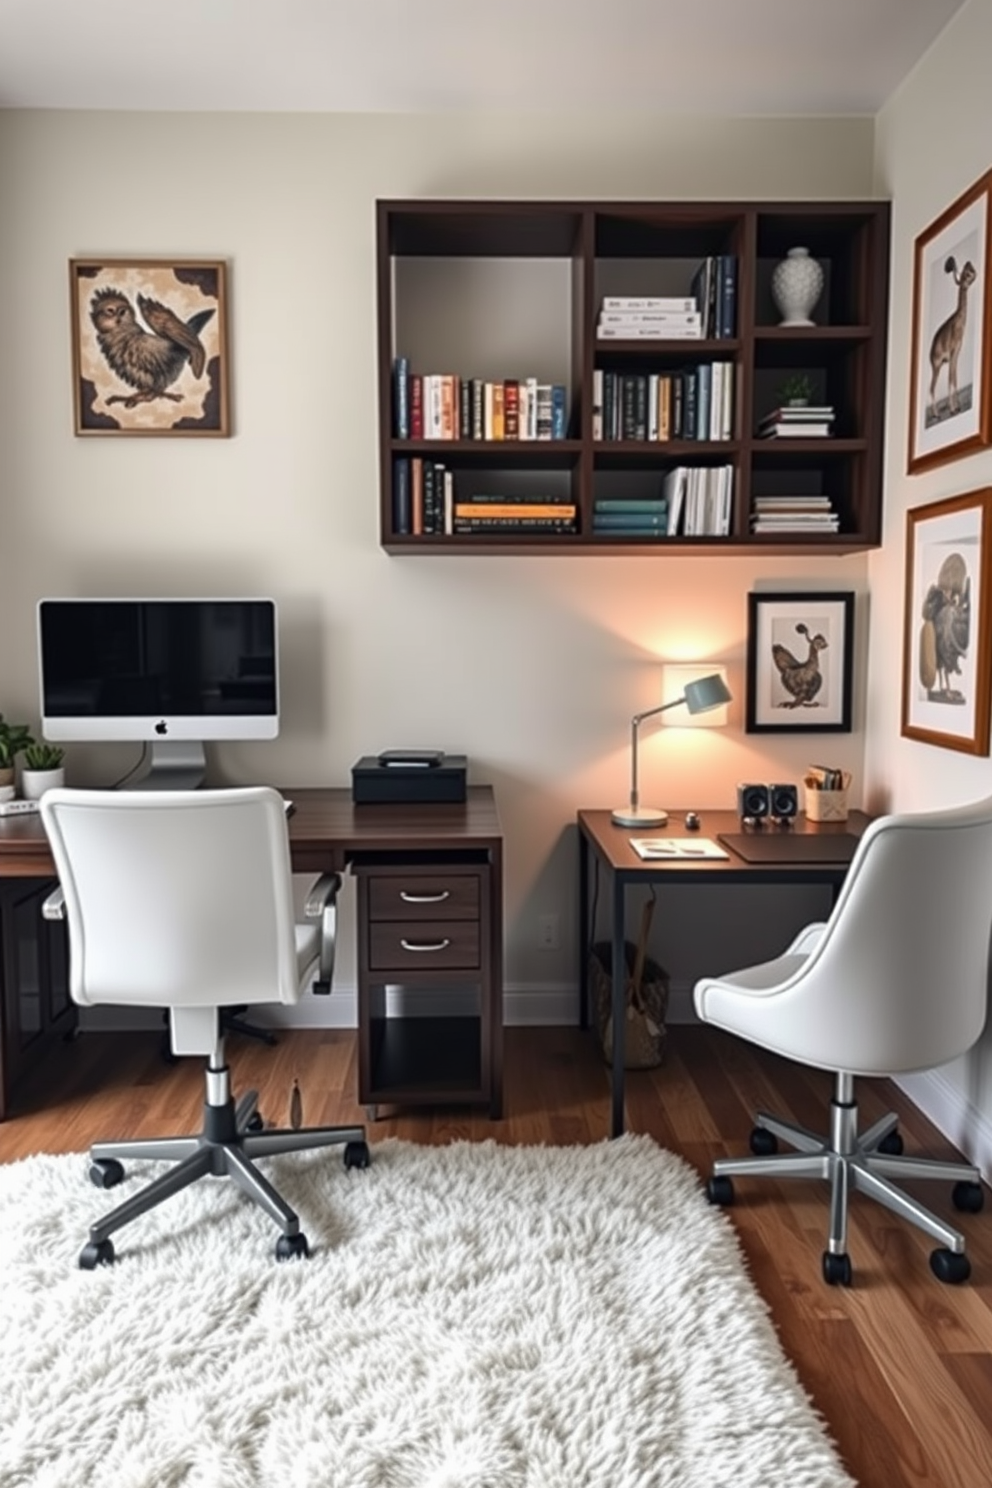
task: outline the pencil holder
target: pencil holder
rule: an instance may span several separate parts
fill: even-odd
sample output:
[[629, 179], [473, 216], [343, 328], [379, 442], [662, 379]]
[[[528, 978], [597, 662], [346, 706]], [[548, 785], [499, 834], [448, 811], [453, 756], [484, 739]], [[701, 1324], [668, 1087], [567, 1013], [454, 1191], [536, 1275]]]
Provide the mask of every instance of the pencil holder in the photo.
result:
[[845, 775], [843, 788], [836, 790], [815, 789], [804, 785], [805, 797], [805, 813], [808, 820], [821, 823], [843, 821], [848, 819], [848, 788], [850, 776]]

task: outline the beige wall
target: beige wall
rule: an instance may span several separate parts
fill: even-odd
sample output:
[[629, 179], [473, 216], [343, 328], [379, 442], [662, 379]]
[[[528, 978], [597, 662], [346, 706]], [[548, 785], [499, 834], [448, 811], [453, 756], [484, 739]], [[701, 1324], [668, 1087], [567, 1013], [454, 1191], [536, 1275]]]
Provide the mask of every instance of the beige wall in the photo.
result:
[[[924, 474], [906, 475], [913, 240], [992, 164], [992, 113], [987, 74], [992, 48], [992, 4], [987, 0], [969, 0], [877, 120], [876, 191], [894, 202], [884, 543], [869, 561], [872, 618], [869, 663], [870, 690], [867, 714], [866, 772], [869, 804], [877, 808], [915, 809], [957, 804], [992, 793], [992, 761], [903, 739], [900, 735], [902, 633], [906, 510], [992, 484], [992, 452], [959, 459]], [[938, 1116], [946, 1130], [972, 1146], [987, 1168], [992, 1156], [992, 1029], [969, 1057], [944, 1072], [911, 1083], [914, 1094]]]
[[[855, 732], [830, 739], [830, 756], [863, 780], [867, 559], [387, 558], [377, 546], [373, 235], [375, 198], [428, 196], [646, 198], [858, 197], [872, 194], [872, 121], [682, 121], [676, 129], [662, 118], [139, 115], [0, 113], [0, 307], [6, 342], [0, 362], [0, 711], [37, 721], [33, 607], [42, 594], [271, 592], [281, 604], [284, 676], [284, 732], [276, 744], [219, 747], [211, 757], [216, 780], [346, 784], [355, 758], [389, 745], [438, 745], [469, 754], [473, 779], [495, 783], [507, 837], [507, 970], [511, 1019], [574, 1008], [575, 808], [616, 805], [626, 795], [628, 718], [658, 700], [658, 657], [726, 661], [738, 698], [727, 731], [645, 731], [642, 794], [663, 804], [731, 807], [738, 779], [798, 779], [814, 741], [744, 735], [742, 693], [748, 589], [851, 588], [859, 594]], [[234, 437], [226, 441], [74, 439], [71, 427], [67, 262], [72, 255], [175, 255], [222, 257], [230, 264]], [[657, 951], [684, 989], [698, 971], [732, 964], [765, 942], [774, 947], [808, 905], [782, 897], [782, 922], [750, 897], [676, 897]], [[131, 766], [133, 749], [69, 750], [69, 782], [106, 784]], [[561, 915], [562, 951], [537, 951], [537, 917]], [[910, 192], [909, 212], [922, 220], [947, 194], [938, 184]], [[341, 987], [354, 983], [350, 934], [340, 966]]]

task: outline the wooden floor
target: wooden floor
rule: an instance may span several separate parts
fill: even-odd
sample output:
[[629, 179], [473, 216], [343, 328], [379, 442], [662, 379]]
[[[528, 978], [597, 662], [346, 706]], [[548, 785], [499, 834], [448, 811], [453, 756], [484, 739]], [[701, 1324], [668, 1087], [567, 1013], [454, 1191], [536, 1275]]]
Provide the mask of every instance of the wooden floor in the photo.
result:
[[[730, 1209], [753, 1279], [769, 1305], [781, 1342], [830, 1429], [851, 1475], [865, 1488], [988, 1488], [992, 1481], [992, 1203], [978, 1216], [956, 1216], [944, 1185], [916, 1185], [915, 1193], [966, 1231], [974, 1273], [964, 1287], [941, 1286], [928, 1269], [931, 1242], [917, 1230], [856, 1195], [849, 1244], [855, 1283], [849, 1290], [827, 1287], [819, 1275], [828, 1219], [825, 1184], [798, 1182], [781, 1185], [767, 1180], [737, 1183], [737, 1203]], [[0, 1161], [36, 1153], [83, 1150], [93, 1139], [193, 1131], [199, 1123], [203, 1076], [195, 1060], [170, 1066], [160, 1057], [158, 1036], [89, 1034], [58, 1048], [16, 1098], [14, 1115], [0, 1127]], [[680, 1153], [703, 1175], [714, 1155], [746, 1152], [752, 1111], [760, 1106], [822, 1131], [830, 1078], [794, 1066], [708, 1028], [670, 1028], [667, 1058], [660, 1070], [628, 1075], [628, 1126]], [[370, 1143], [391, 1135], [427, 1143], [490, 1138], [511, 1143], [589, 1143], [607, 1136], [609, 1107], [606, 1072], [591, 1037], [574, 1029], [507, 1029], [505, 1118], [491, 1123], [483, 1112], [460, 1109], [384, 1114], [368, 1131]], [[361, 1122], [364, 1114], [356, 1104], [355, 1035], [350, 1031], [283, 1033], [274, 1049], [237, 1037], [227, 1043], [237, 1088], [257, 1087], [266, 1119], [286, 1125], [293, 1080], [300, 1081], [306, 1124]], [[888, 1109], [898, 1110], [907, 1151], [954, 1157], [953, 1149], [893, 1086], [876, 1080], [858, 1085], [864, 1125]]]

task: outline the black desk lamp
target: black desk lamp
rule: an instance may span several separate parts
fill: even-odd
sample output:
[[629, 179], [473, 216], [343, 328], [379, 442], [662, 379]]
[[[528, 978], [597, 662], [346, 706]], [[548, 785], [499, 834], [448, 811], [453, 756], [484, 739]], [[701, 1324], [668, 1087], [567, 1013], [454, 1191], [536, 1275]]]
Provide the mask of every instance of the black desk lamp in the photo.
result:
[[611, 818], [615, 824], [627, 827], [652, 827], [667, 824], [667, 812], [659, 808], [640, 805], [638, 793], [638, 732], [641, 722], [668, 709], [684, 704], [691, 715], [705, 712], [730, 702], [732, 695], [721, 675], [715, 673], [686, 683], [683, 694], [677, 698], [635, 715], [631, 722], [631, 779], [629, 805], [613, 810]]

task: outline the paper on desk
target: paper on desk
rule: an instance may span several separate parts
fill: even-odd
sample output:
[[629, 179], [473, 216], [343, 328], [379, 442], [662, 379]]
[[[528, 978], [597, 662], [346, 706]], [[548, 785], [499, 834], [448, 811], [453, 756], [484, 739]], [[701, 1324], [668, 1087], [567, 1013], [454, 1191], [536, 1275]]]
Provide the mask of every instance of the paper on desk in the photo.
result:
[[630, 845], [641, 858], [646, 860], [715, 859], [729, 859], [729, 854], [715, 840], [708, 838], [694, 838], [647, 837], [630, 839]]

